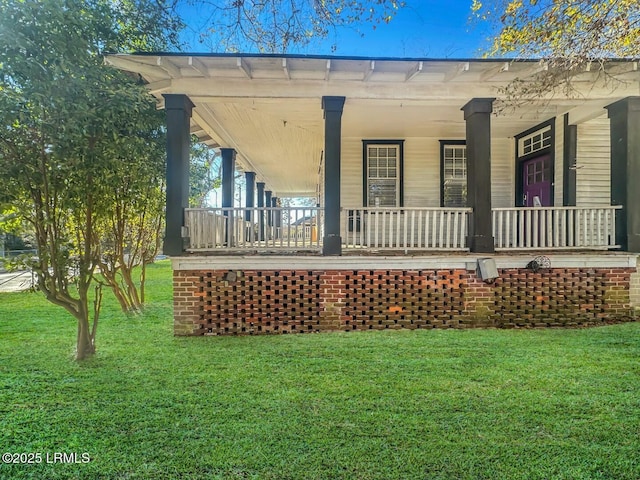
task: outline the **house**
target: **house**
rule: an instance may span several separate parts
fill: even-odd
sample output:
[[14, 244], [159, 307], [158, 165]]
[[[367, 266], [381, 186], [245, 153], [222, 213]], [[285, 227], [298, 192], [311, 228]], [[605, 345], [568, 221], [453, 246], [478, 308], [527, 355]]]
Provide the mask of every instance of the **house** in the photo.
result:
[[[515, 79], [530, 81], [547, 68], [543, 61], [365, 58], [330, 56], [151, 53], [107, 56], [108, 64], [141, 75], [167, 115], [168, 151], [167, 186], [167, 227], [163, 250], [173, 262], [175, 333], [181, 335], [308, 332], [342, 330], [487, 326], [512, 327], [598, 324], [631, 318], [639, 296], [637, 261], [640, 244], [640, 78], [636, 62], [612, 61], [575, 77], [571, 96], [558, 93], [506, 108], [499, 89]], [[209, 146], [221, 149], [223, 161], [223, 208], [188, 209], [188, 147], [192, 133]], [[247, 188], [243, 207], [233, 206], [235, 172], [244, 172]], [[316, 197], [316, 207], [281, 207], [278, 198]]]

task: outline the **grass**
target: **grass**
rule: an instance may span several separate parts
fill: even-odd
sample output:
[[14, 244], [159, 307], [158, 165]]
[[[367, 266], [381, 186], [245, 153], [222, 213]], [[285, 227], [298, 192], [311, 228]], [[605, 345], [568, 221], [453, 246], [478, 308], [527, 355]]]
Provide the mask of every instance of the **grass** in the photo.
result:
[[374, 332], [246, 337], [176, 338], [172, 336], [170, 266], [163, 261], [148, 272], [150, 305], [143, 318], [125, 318], [112, 301], [106, 304], [95, 358], [80, 364], [73, 361], [75, 326], [71, 318], [36, 294], [0, 294], [0, 453], [89, 453], [91, 461], [85, 464], [42, 463], [29, 465], [0, 465], [1, 479], [432, 479], [640, 479], [640, 324], [634, 323], [590, 329], [562, 330], [446, 330]]

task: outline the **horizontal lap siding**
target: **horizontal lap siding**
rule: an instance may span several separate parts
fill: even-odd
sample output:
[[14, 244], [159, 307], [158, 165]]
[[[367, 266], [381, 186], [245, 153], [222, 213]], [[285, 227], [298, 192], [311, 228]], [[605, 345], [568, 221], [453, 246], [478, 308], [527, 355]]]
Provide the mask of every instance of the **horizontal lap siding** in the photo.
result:
[[405, 140], [404, 163], [404, 206], [411, 207], [440, 207], [440, 145], [438, 139], [430, 138], [409, 138]]
[[362, 158], [362, 138], [342, 138], [341, 151], [341, 202], [342, 206], [357, 207], [363, 206], [363, 188], [362, 183], [363, 179]]
[[598, 206], [610, 204], [610, 140], [609, 119], [604, 115], [597, 118], [578, 125], [577, 140], [577, 206]]
[[515, 159], [514, 144], [512, 139], [504, 138], [492, 139], [491, 148], [491, 166], [492, 188], [492, 206], [497, 208], [513, 206], [515, 191], [514, 193]]
[[[438, 138], [406, 138], [404, 144], [404, 207], [440, 207], [440, 143]], [[513, 139], [492, 139], [492, 202], [495, 207], [508, 207], [513, 205], [514, 191], [514, 153]], [[364, 206], [363, 201], [362, 139], [349, 137], [342, 140], [342, 153], [341, 188], [342, 206], [356, 208]]]

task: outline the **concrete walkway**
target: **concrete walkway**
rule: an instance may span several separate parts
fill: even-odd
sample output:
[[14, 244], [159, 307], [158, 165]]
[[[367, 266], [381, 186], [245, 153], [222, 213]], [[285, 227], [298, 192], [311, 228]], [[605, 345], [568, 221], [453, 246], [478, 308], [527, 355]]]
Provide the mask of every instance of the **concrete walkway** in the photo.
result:
[[32, 275], [30, 271], [17, 271], [15, 272], [0, 272], [0, 293], [7, 292], [15, 292], [27, 290], [32, 286]]

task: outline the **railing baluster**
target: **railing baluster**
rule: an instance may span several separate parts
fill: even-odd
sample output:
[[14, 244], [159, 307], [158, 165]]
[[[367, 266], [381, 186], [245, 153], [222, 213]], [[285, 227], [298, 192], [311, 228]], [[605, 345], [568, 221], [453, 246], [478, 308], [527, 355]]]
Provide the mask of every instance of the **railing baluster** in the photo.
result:
[[582, 248], [599, 249], [604, 249], [615, 246], [615, 222], [616, 212], [622, 208], [618, 206], [596, 207], [589, 208], [583, 207], [563, 206], [565, 207], [520, 207], [494, 208], [492, 212], [492, 229], [495, 240], [495, 246], [497, 250], [520, 249], [578, 249]]
[[435, 211], [433, 211], [432, 220], [431, 241], [431, 245], [434, 249], [438, 247], [437, 239], [438, 229], [438, 216], [439, 212]]
[[553, 246], [555, 247], [559, 247], [560, 245], [560, 234], [559, 215], [561, 212], [557, 210], [553, 210], [552, 212], [553, 222]]
[[410, 239], [410, 245], [413, 249], [416, 245], [415, 244], [416, 239], [415, 234], [415, 216], [416, 212], [415, 210], [411, 210], [411, 218]]
[[404, 231], [404, 245], [405, 252], [408, 247], [408, 236], [407, 238], [408, 232], [408, 220], [407, 215], [403, 214], [402, 215], [402, 220]]
[[453, 221], [454, 225], [453, 226], [453, 244], [450, 246], [453, 248], [458, 248], [458, 240], [459, 216], [458, 212], [455, 212], [451, 214], [454, 216]]

